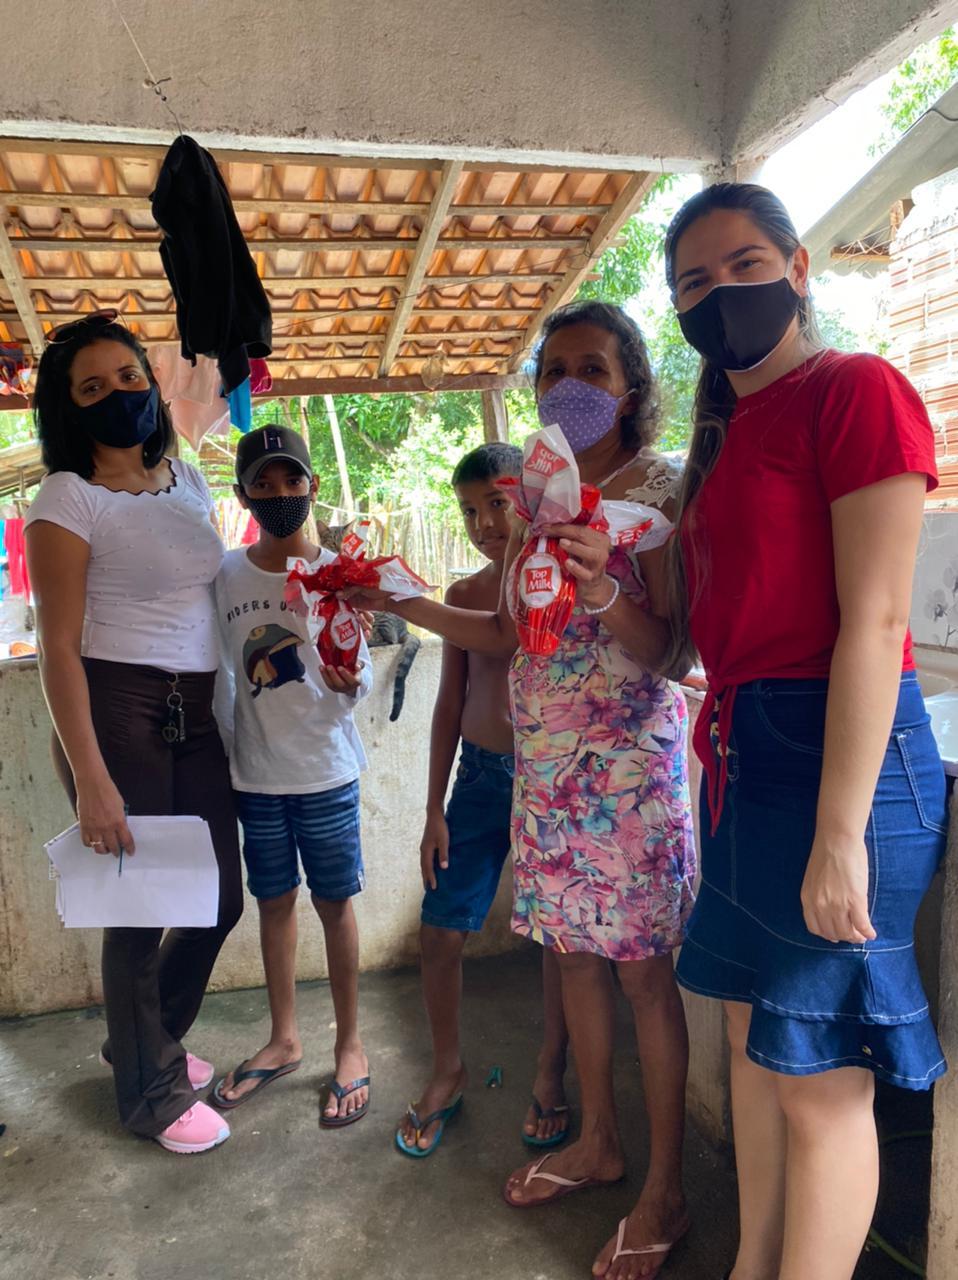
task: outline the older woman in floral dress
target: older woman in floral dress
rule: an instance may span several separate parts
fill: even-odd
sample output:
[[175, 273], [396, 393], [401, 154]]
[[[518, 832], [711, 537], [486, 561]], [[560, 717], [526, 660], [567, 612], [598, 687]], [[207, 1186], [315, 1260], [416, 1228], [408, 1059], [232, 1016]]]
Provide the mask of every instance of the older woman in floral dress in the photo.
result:
[[[686, 765], [687, 710], [680, 690], [662, 677], [640, 670], [621, 643], [597, 618], [577, 609], [555, 655], [545, 660], [518, 651], [513, 662], [511, 688], [516, 745], [513, 833], [515, 861], [514, 930], [560, 953], [587, 953], [620, 963], [669, 954], [680, 942], [692, 902], [690, 878], [695, 864]], [[606, 570], [619, 584], [621, 592], [640, 603], [647, 598], [634, 560], [618, 549], [610, 556]]]

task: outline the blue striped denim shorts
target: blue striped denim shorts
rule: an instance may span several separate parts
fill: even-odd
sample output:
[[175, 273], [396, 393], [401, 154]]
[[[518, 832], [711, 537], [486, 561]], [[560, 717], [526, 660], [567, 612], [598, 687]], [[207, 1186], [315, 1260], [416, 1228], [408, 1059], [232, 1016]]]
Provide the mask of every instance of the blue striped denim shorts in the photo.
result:
[[330, 901], [342, 900], [360, 893], [365, 884], [360, 838], [359, 783], [354, 781], [339, 787], [317, 793], [280, 795], [235, 791], [236, 808], [243, 828], [243, 854], [247, 869], [247, 886], [257, 900], [273, 899], [300, 885], [299, 863], [301, 859], [307, 885], [315, 897]]

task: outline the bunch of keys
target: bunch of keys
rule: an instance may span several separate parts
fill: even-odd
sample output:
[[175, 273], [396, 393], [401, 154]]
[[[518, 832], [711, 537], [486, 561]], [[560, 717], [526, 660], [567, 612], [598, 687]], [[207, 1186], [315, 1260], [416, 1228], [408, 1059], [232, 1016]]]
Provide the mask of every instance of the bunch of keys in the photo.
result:
[[167, 697], [166, 702], [169, 712], [169, 721], [161, 730], [164, 741], [171, 745], [185, 742], [186, 738], [185, 727], [185, 715], [183, 709], [183, 695], [178, 691], [179, 676], [175, 674], [170, 678], [171, 691]]

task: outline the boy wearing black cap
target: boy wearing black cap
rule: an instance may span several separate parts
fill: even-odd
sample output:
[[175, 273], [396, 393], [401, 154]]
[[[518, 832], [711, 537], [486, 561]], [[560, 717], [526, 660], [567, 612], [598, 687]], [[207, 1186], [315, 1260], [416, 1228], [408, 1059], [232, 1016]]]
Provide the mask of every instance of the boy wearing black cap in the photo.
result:
[[368, 650], [363, 639], [358, 673], [321, 665], [316, 645], [308, 639], [304, 619], [285, 607], [284, 590], [289, 556], [312, 562], [320, 555], [303, 530], [318, 487], [305, 441], [296, 432], [271, 424], [244, 435], [237, 450], [235, 493], [260, 526], [258, 542], [227, 553], [216, 583], [217, 610], [223, 637], [224, 665], [234, 678], [230, 768], [243, 835], [249, 888], [259, 905], [263, 956], [272, 1025], [270, 1042], [217, 1083], [211, 1099], [225, 1110], [241, 1105], [272, 1081], [300, 1066], [302, 1050], [295, 1014], [296, 903], [301, 859], [314, 905], [324, 928], [330, 984], [336, 1018], [335, 1079], [320, 1118], [323, 1127], [339, 1127], [359, 1120], [369, 1107], [368, 1065], [358, 1030], [358, 932], [351, 900], [365, 885], [359, 835], [359, 776], [367, 761], [352, 715], [356, 700], [367, 695], [372, 683]]

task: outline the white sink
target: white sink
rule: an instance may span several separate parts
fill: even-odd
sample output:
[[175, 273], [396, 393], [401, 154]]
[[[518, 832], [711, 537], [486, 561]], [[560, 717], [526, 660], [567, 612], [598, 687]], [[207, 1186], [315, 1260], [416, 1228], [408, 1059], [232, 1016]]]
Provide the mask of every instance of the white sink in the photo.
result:
[[931, 726], [947, 773], [958, 778], [958, 691], [940, 693], [926, 698], [926, 704], [931, 720]]

